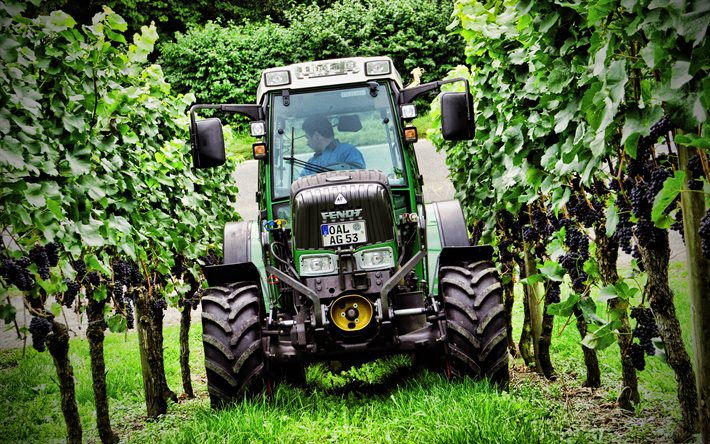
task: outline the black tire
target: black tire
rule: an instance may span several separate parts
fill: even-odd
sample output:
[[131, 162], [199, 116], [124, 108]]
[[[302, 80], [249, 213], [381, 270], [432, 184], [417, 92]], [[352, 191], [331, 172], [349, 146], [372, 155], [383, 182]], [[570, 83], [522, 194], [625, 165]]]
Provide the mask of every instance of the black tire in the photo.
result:
[[477, 378], [488, 378], [493, 383], [501, 387], [507, 387], [509, 381], [507, 339], [501, 281], [496, 269], [490, 261], [479, 261], [474, 263], [440, 267], [440, 284], [443, 294], [447, 333], [447, 343], [446, 352], [448, 376], [456, 378], [466, 376]]
[[265, 360], [261, 338], [260, 311], [260, 290], [255, 282], [240, 282], [221, 287], [214, 287], [207, 289], [202, 299], [202, 311], [203, 341], [208, 389], [212, 407], [219, 408], [227, 404], [241, 399], [245, 396], [253, 396], [261, 393], [265, 388]]

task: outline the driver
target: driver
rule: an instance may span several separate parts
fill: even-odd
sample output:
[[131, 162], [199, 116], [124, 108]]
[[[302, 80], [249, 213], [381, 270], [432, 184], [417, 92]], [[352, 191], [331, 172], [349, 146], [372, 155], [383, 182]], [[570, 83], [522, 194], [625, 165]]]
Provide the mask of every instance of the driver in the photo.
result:
[[[308, 161], [308, 163], [323, 167], [333, 166], [339, 164], [344, 164], [353, 169], [365, 169], [365, 162], [361, 153], [354, 145], [341, 142], [335, 139], [332, 126], [328, 119], [323, 116], [311, 116], [304, 121], [302, 128], [305, 132], [308, 146], [314, 150], [314, 154]], [[301, 172], [301, 177], [317, 173], [307, 165]]]

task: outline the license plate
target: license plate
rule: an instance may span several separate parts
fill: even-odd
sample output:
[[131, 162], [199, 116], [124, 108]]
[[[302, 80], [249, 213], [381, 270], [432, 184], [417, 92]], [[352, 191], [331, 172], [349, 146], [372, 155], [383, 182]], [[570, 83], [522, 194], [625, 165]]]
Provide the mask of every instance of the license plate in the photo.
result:
[[344, 245], [367, 242], [366, 234], [365, 221], [356, 221], [340, 223], [322, 224], [321, 227], [321, 232], [323, 240], [323, 246], [326, 247]]

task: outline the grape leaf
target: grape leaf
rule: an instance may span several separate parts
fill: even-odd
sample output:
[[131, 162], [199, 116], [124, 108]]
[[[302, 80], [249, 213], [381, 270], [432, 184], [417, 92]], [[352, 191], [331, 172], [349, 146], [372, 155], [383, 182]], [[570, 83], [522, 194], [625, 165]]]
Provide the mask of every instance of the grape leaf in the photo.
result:
[[677, 170], [674, 176], [666, 179], [661, 190], [654, 199], [652, 211], [652, 220], [657, 227], [662, 228], [669, 228], [673, 221], [673, 219], [668, 217], [665, 213], [666, 209], [673, 203], [680, 193], [684, 184], [685, 174], [683, 170]]

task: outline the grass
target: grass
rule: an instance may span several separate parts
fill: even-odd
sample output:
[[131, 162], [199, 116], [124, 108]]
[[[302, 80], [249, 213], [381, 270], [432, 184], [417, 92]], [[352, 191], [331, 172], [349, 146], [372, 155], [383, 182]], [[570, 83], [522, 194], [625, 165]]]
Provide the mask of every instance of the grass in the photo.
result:
[[[171, 405], [167, 414], [158, 420], [146, 422], [139, 357], [135, 333], [107, 335], [106, 346], [107, 375], [112, 424], [124, 442], [152, 443], [237, 442], [387, 442], [406, 443], [497, 442], [646, 442], [664, 440], [672, 431], [672, 419], [680, 417], [673, 371], [659, 359], [647, 358], [647, 369], [639, 374], [643, 401], [638, 408], [636, 419], [625, 420], [614, 406], [620, 374], [618, 347], [614, 345], [599, 353], [604, 387], [594, 393], [580, 387], [585, 374], [578, 334], [573, 323], [564, 328], [565, 319], [557, 319], [552, 346], [552, 360], [561, 377], [555, 382], [544, 381], [516, 362], [509, 392], [499, 392], [486, 383], [469, 380], [452, 383], [440, 375], [427, 372], [414, 373], [407, 357], [391, 358], [340, 373], [323, 364], [310, 366], [307, 375], [308, 385], [304, 389], [283, 385], [276, 388], [271, 399], [245, 400], [224, 411], [211, 411], [206, 392], [199, 322], [191, 331], [191, 365], [197, 398]], [[7, 442], [44, 442], [60, 440], [65, 436], [54, 369], [49, 355], [29, 349], [23, 359], [21, 350], [3, 350], [0, 354], [0, 412], [5, 419], [0, 426], [0, 436]], [[70, 353], [76, 376], [77, 396], [86, 440], [97, 441], [87, 342], [75, 338], [71, 343]], [[690, 341], [690, 312], [683, 266], [673, 264], [670, 281], [676, 293], [676, 305], [688, 348], [692, 352]], [[165, 357], [168, 382], [175, 391], [180, 391], [178, 327], [167, 327], [165, 331]], [[523, 311], [516, 305], [515, 324], [520, 325]], [[647, 418], [665, 418], [661, 423]]]

